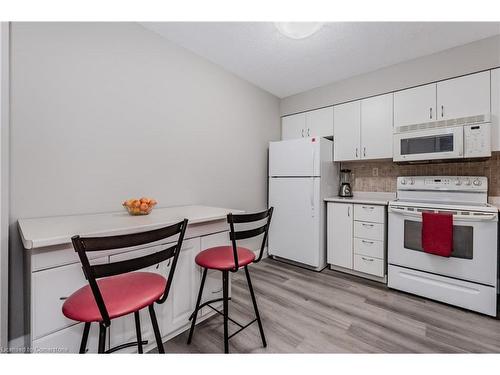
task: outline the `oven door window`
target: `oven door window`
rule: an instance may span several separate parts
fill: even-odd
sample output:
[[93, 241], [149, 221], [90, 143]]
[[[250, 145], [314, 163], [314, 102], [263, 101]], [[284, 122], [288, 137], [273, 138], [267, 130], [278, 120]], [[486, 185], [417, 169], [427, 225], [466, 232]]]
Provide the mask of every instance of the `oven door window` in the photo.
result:
[[401, 155], [428, 154], [426, 153], [452, 152], [454, 149], [454, 134], [440, 134], [438, 135], [401, 139], [400, 144], [400, 150]]
[[[473, 259], [473, 226], [465, 226], [453, 225], [453, 249], [451, 257], [466, 259]], [[422, 223], [417, 221], [405, 220], [404, 223], [404, 248], [411, 250], [419, 251], [423, 252], [422, 245]]]

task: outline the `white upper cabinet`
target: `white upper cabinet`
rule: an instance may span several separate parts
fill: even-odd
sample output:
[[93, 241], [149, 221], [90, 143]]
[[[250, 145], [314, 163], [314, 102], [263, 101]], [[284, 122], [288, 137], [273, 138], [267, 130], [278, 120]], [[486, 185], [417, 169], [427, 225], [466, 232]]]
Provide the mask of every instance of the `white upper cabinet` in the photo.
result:
[[333, 107], [328, 107], [293, 115], [282, 117], [282, 140], [293, 139], [304, 137], [310, 137], [314, 136], [323, 137], [329, 137], [333, 136]]
[[333, 136], [333, 106], [324, 108], [312, 111], [306, 112], [306, 116], [307, 136], [313, 136], [324, 137]]
[[371, 159], [392, 158], [393, 154], [393, 93], [387, 94], [361, 100], [361, 144], [360, 155], [362, 159]]
[[286, 116], [282, 118], [282, 140], [293, 139], [297, 138], [304, 137], [304, 130], [306, 127], [306, 117], [305, 113], [301, 113], [294, 115]]
[[361, 120], [361, 101], [355, 101], [335, 106], [334, 107], [334, 161], [341, 161], [356, 160], [360, 158], [360, 142]]
[[500, 67], [491, 71], [491, 120], [492, 126], [491, 130], [492, 142], [492, 151], [500, 151]]
[[437, 83], [437, 120], [445, 120], [449, 119], [480, 115], [490, 113], [490, 72], [486, 71], [453, 79], [442, 81]]
[[426, 85], [400, 91], [394, 93], [394, 126], [396, 127], [434, 121], [437, 119], [436, 108], [436, 83]]

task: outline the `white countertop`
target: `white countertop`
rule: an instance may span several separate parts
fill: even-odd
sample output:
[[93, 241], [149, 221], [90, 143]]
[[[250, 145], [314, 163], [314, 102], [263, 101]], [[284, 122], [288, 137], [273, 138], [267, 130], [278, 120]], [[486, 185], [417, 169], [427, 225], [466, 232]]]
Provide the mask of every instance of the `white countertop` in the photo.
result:
[[116, 235], [137, 232], [145, 230], [150, 230], [175, 223], [187, 218], [190, 225], [217, 220], [225, 219], [229, 212], [240, 213], [244, 211], [223, 208], [193, 205], [162, 208], [155, 208], [149, 215], [137, 216], [131, 216], [124, 210], [120, 212], [52, 217], [24, 219], [18, 219], [19, 230], [25, 249], [31, 249], [71, 243], [71, 237], [77, 234], [89, 236], [98, 235]]
[[396, 193], [388, 192], [354, 192], [352, 197], [342, 197], [338, 196], [323, 199], [327, 202], [332, 202], [355, 203], [363, 204], [384, 205], [388, 205], [389, 201], [396, 200]]

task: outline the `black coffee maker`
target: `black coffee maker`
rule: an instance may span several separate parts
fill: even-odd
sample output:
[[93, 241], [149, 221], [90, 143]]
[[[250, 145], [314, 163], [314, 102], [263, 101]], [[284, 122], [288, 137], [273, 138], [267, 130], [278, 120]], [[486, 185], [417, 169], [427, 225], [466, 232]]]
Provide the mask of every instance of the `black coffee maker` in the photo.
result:
[[340, 179], [339, 196], [344, 197], [351, 197], [353, 196], [350, 182], [351, 174], [351, 170], [347, 169], [341, 169], [340, 174]]

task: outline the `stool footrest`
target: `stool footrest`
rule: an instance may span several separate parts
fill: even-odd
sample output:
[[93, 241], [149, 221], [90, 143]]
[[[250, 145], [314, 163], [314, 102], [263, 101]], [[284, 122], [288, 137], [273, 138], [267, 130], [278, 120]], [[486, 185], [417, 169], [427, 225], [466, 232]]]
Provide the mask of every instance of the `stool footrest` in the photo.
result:
[[[214, 299], [203, 303], [197, 308], [199, 309], [195, 309], [188, 319], [190, 321], [193, 319], [195, 314], [202, 308], [206, 306], [208, 306], [213, 309], [220, 313], [222, 313], [211, 306], [209, 305], [216, 302], [224, 301], [223, 300], [223, 298], [217, 298], [219, 299]], [[231, 300], [231, 296], [227, 299], [230, 301]]]
[[232, 338], [234, 336], [239, 333], [246, 328], [257, 321], [257, 319], [255, 319], [251, 321], [250, 322], [243, 326], [240, 325], [241, 328], [229, 336], [228, 335], [228, 339]]
[[[229, 336], [228, 335], [228, 339], [232, 338], [234, 336], [249, 326], [257, 321], [257, 319], [255, 319], [244, 325], [234, 320], [230, 317], [228, 315], [227, 319], [233, 323], [240, 327], [238, 330]], [[224, 313], [210, 305], [210, 303], [219, 301], [221, 299], [216, 299], [218, 300], [209, 301], [204, 304], [204, 305], [209, 307], [216, 312], [221, 315], [224, 315]]]
[[[131, 342], [119, 345], [115, 347], [111, 348], [105, 352], [109, 354], [128, 347], [137, 346], [139, 342], [135, 341], [133, 342]], [[142, 345], [146, 345], [148, 344], [148, 340], [145, 340], [141, 341]]]

